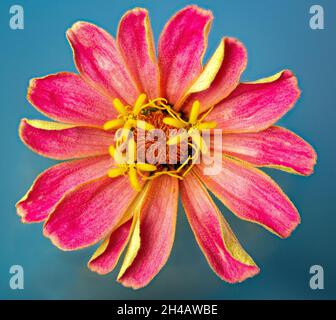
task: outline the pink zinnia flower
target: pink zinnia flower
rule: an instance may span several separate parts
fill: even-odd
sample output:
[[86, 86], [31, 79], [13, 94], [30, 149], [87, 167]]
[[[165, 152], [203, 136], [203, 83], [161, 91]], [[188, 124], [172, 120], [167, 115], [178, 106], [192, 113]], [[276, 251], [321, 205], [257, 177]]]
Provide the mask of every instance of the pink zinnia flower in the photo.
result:
[[[257, 223], [283, 238], [288, 237], [300, 222], [299, 214], [292, 203], [272, 179], [255, 167], [271, 167], [302, 175], [311, 175], [317, 156], [310, 145], [290, 131], [274, 125], [295, 104], [300, 94], [295, 76], [288, 70], [255, 82], [239, 83], [240, 77], [246, 66], [246, 49], [237, 39], [223, 38], [215, 52], [203, 68], [202, 59], [206, 49], [208, 34], [213, 17], [211, 12], [189, 5], [172, 17], [163, 30], [159, 40], [157, 61], [147, 10], [138, 8], [128, 11], [121, 19], [116, 40], [103, 30], [92, 24], [83, 22], [75, 23], [67, 32], [67, 37], [73, 49], [75, 61], [79, 74], [65, 72], [31, 80], [28, 91], [28, 100], [41, 112], [57, 122], [23, 119], [20, 125], [20, 137], [27, 146], [42, 156], [60, 160], [73, 160], [61, 163], [45, 171], [38, 177], [29, 191], [16, 205], [23, 222], [44, 222], [44, 234], [62, 250], [75, 250], [93, 245], [103, 240], [88, 265], [91, 270], [104, 274], [113, 271], [124, 248], [126, 252], [117, 280], [127, 287], [138, 288], [147, 285], [160, 270], [168, 259], [174, 239], [179, 194], [195, 237], [212, 269], [221, 278], [229, 283], [240, 282], [258, 273], [259, 268], [241, 246], [208, 193], [208, 188], [239, 218]], [[135, 133], [140, 129], [149, 130], [154, 128], [166, 129], [185, 128], [190, 136], [204, 129], [222, 129], [222, 143], [203, 146], [203, 140], [190, 146], [199, 153], [209, 151], [222, 157], [220, 172], [216, 175], [204, 174], [205, 163], [194, 164], [187, 155], [187, 160], [182, 167], [152, 163], [120, 163], [114, 133], [127, 128]]]

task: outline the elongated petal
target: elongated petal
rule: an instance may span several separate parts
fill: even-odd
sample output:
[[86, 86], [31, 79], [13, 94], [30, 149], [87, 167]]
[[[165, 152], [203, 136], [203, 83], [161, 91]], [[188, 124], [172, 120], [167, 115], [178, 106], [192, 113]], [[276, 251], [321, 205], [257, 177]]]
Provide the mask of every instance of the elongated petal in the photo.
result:
[[136, 257], [138, 252], [140, 248], [140, 241], [141, 243], [140, 234], [140, 216], [143, 205], [145, 203], [151, 183], [147, 183], [139, 194], [136, 200], [132, 205], [131, 210], [130, 210], [133, 216], [133, 219], [131, 229], [132, 234], [124, 257], [123, 262], [118, 275], [118, 281], [121, 277], [133, 262]]
[[81, 185], [70, 192], [59, 202], [55, 209], [49, 217], [44, 227], [44, 233], [55, 245], [64, 250], [75, 250], [95, 244], [106, 236], [120, 220], [126, 212], [129, 206], [134, 199], [137, 193], [130, 187], [127, 177], [117, 177], [112, 179], [107, 177], [102, 178]]
[[115, 267], [117, 263], [122, 252], [127, 244], [130, 234], [132, 222], [132, 219], [115, 229], [111, 234], [102, 244], [95, 253], [88, 264], [89, 268], [99, 274], [106, 274], [112, 271]]
[[109, 145], [113, 144], [114, 142], [113, 134], [100, 129], [72, 125], [68, 125], [46, 121], [22, 119], [19, 130], [20, 137], [25, 144], [35, 152], [46, 157], [62, 160], [66, 159], [79, 158], [107, 154]]
[[207, 120], [213, 120], [217, 121], [217, 128], [223, 129], [223, 132], [230, 132], [234, 133], [241, 132], [255, 132], [263, 130], [271, 126], [293, 107], [300, 94], [297, 84], [297, 80], [293, 74], [289, 71], [284, 71], [268, 78], [260, 80], [254, 83], [242, 83], [225, 99], [217, 105], [207, 118]]
[[162, 96], [167, 98], [170, 104], [177, 104], [179, 100], [200, 74], [202, 70], [202, 60], [207, 44], [207, 36], [213, 16], [210, 11], [203, 10], [196, 6], [188, 6], [180, 11], [174, 16], [170, 20], [166, 25], [160, 37], [158, 51], [161, 80], [161, 92]]
[[120, 50], [129, 69], [138, 86], [142, 92], [145, 92], [150, 99], [154, 99], [160, 96], [159, 89], [159, 71], [155, 51], [154, 40], [147, 10], [138, 8], [136, 8], [127, 12], [122, 18], [119, 26], [117, 40]]
[[100, 156], [98, 157], [93, 157], [61, 163], [50, 168], [39, 175], [30, 189], [24, 197], [16, 205], [18, 214], [22, 217], [22, 222], [40, 222], [47, 218], [50, 213], [54, 208], [56, 204], [60, 201], [64, 194], [80, 184], [106, 175], [107, 171], [113, 162], [110, 156]]
[[106, 274], [113, 271], [121, 255], [131, 236], [132, 236], [122, 268], [122, 270], [126, 262], [128, 268], [129, 262], [134, 253], [136, 254], [137, 250], [134, 251], [135, 238], [137, 240], [139, 233], [139, 222], [140, 212], [146, 198], [148, 191], [148, 184], [146, 184], [143, 189], [138, 195], [136, 199], [128, 209], [122, 219], [112, 232], [103, 242], [96, 251], [90, 260], [88, 266], [91, 270], [101, 274]]
[[200, 92], [194, 93], [189, 96], [183, 107], [184, 112], [189, 112], [194, 101], [199, 100], [201, 107], [200, 112], [203, 112], [215, 105], [228, 96], [235, 89], [239, 82], [240, 77], [246, 66], [247, 62], [247, 53], [245, 48], [241, 42], [233, 38], [224, 38], [221, 42], [220, 47], [223, 46], [223, 57], [218, 71], [216, 76], [207, 89]]
[[221, 66], [222, 62], [224, 58], [224, 43], [222, 40], [217, 48], [214, 53], [208, 61], [200, 74], [189, 89], [185, 92], [185, 97], [193, 93], [199, 92], [208, 89], [215, 78]]
[[309, 144], [289, 130], [279, 127], [273, 126], [265, 130], [257, 133], [225, 134], [222, 135], [222, 150], [220, 145], [214, 145], [213, 148], [217, 151], [221, 151], [225, 154], [232, 156], [250, 163], [257, 166], [263, 166], [270, 167], [294, 173], [305, 175], [309, 175], [313, 173], [314, 166], [316, 162], [316, 154], [314, 150]]
[[265, 227], [271, 231], [284, 238], [289, 236], [299, 223], [300, 219], [298, 212], [292, 203], [275, 182], [271, 178], [261, 171], [246, 164], [224, 157], [223, 157], [221, 173], [211, 176], [203, 174], [204, 164], [194, 167], [198, 175], [210, 191], [214, 193], [232, 212], [242, 219], [257, 223]]
[[164, 175], [153, 180], [150, 185], [147, 198], [141, 211], [140, 221], [140, 238], [141, 244], [136, 256], [132, 263], [118, 280], [125, 286], [137, 289], [145, 286], [149, 283], [165, 264], [170, 254], [174, 239], [175, 231], [177, 209], [178, 197], [178, 184], [177, 179]]
[[64, 72], [40, 78], [32, 79], [29, 86], [28, 93], [28, 99], [36, 108], [44, 114], [53, 119], [61, 122], [80, 125], [102, 126], [108, 120], [115, 118], [117, 114], [113, 108], [111, 100], [99, 92], [87, 83], [81, 76], [71, 73]]
[[247, 253], [242, 248], [229, 226], [221, 214], [208, 193], [198, 178], [191, 172], [180, 183], [181, 198], [187, 217], [196, 239], [210, 266], [219, 277], [224, 280], [231, 283], [240, 282], [258, 273], [259, 269]]
[[74, 58], [79, 72], [107, 94], [113, 98], [119, 98], [129, 104], [133, 104], [138, 96], [139, 92], [128, 72], [123, 59], [112, 36], [102, 29], [92, 24], [84, 22], [76, 22], [67, 32], [67, 36], [74, 52]]

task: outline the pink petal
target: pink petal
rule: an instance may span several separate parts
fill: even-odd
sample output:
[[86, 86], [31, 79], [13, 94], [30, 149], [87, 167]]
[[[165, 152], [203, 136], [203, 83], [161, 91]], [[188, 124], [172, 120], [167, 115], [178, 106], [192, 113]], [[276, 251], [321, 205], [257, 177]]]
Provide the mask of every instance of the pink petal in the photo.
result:
[[159, 64], [161, 75], [161, 95], [169, 100], [169, 104], [177, 104], [184, 93], [193, 83], [202, 71], [202, 60], [207, 44], [207, 36], [213, 16], [211, 12], [200, 8], [196, 6], [188, 6], [174, 15], [166, 25], [160, 37], [158, 50], [159, 60]]
[[300, 94], [297, 84], [297, 78], [289, 71], [284, 71], [267, 79], [264, 79], [254, 83], [242, 83], [233, 91], [231, 95], [218, 104], [205, 120], [215, 120], [217, 123], [217, 128], [221, 129], [225, 132], [239, 133], [240, 132], [255, 132], [263, 130], [271, 126], [293, 107]]
[[142, 92], [146, 93], [149, 98], [154, 99], [160, 96], [159, 89], [159, 71], [155, 51], [153, 36], [147, 10], [139, 8], [137, 8], [127, 12], [120, 21], [118, 32], [117, 40], [120, 50], [129, 69], [138, 86]]
[[70, 192], [59, 202], [55, 209], [49, 217], [44, 227], [44, 233], [55, 245], [64, 250], [75, 250], [95, 244], [106, 236], [121, 219], [136, 196], [137, 193], [130, 186], [128, 177], [122, 177], [115, 178], [104, 177], [81, 185]]
[[180, 184], [181, 199], [188, 219], [196, 239], [209, 264], [216, 274], [222, 279], [231, 283], [240, 282], [257, 274], [260, 270], [241, 246], [227, 223], [212, 200], [210, 196], [198, 178], [191, 171]]
[[28, 91], [28, 98], [33, 105], [41, 112], [54, 120], [66, 123], [81, 125], [103, 126], [105, 122], [116, 117], [116, 112], [112, 104], [110, 99], [100, 93], [91, 86], [78, 75], [65, 72], [47, 76], [42, 78], [32, 79]]
[[102, 29], [92, 24], [84, 22], [76, 22], [67, 32], [67, 36], [73, 49], [76, 65], [80, 73], [106, 94], [112, 97], [121, 99], [129, 104], [133, 104], [138, 97], [139, 93], [127, 70], [125, 63], [120, 53], [112, 36]]
[[109, 145], [114, 144], [114, 137], [112, 133], [103, 130], [90, 127], [84, 127], [72, 125], [66, 125], [58, 123], [36, 120], [31, 120], [23, 119], [20, 124], [19, 133], [22, 140], [27, 146], [35, 152], [43, 156], [60, 160], [100, 155], [107, 154]]
[[233, 38], [225, 38], [221, 41], [224, 43], [224, 57], [218, 73], [208, 89], [200, 92], [191, 94], [188, 98], [183, 106], [184, 112], [189, 112], [194, 101], [197, 100], [200, 102], [201, 106], [200, 112], [206, 111], [208, 109], [218, 103], [225, 98], [235, 89], [239, 82], [241, 74], [245, 69], [247, 62], [247, 53], [245, 48], [241, 42]]
[[54, 166], [40, 174], [26, 195], [16, 205], [18, 214], [22, 217], [22, 221], [30, 223], [35, 222], [40, 222], [46, 219], [55, 206], [61, 199], [65, 193], [82, 183], [104, 176], [113, 163], [112, 159], [109, 155], [105, 156], [94, 157], [62, 163]]
[[114, 230], [108, 238], [107, 243], [103, 243], [104, 251], [91, 259], [88, 265], [91, 270], [103, 275], [112, 272], [116, 265], [123, 251], [126, 246], [129, 239], [131, 228], [132, 223], [132, 219], [131, 219]]
[[211, 176], [203, 174], [204, 164], [194, 167], [197, 174], [205, 184], [209, 190], [215, 194], [223, 203], [227, 207], [240, 218], [246, 220], [260, 224], [281, 237], [288, 237], [300, 222], [300, 218], [296, 208], [275, 182], [271, 178], [261, 171], [241, 162], [223, 156], [222, 163], [222, 168], [219, 174]]
[[124, 286], [136, 289], [146, 286], [155, 276], [159, 272], [166, 262], [170, 254], [174, 239], [176, 221], [178, 198], [178, 184], [177, 179], [165, 175], [152, 180], [148, 193], [148, 197], [141, 211], [140, 233], [141, 245], [139, 250], [132, 264], [125, 272], [119, 280]]
[[309, 175], [313, 173], [314, 166], [316, 163], [316, 154], [313, 148], [305, 141], [290, 131], [280, 127], [273, 126], [265, 130], [257, 133], [225, 134], [222, 135], [222, 149], [218, 145], [213, 147], [217, 151], [221, 151], [226, 154], [245, 161], [257, 166], [265, 166], [283, 170], [304, 175]]
[[140, 246], [139, 231], [139, 218], [142, 207], [147, 198], [149, 184], [147, 182], [136, 198], [128, 208], [127, 211], [117, 225], [115, 225], [109, 236], [105, 238], [105, 239], [97, 249], [89, 261], [88, 266], [91, 270], [101, 274], [106, 274], [113, 271], [119, 259], [127, 244], [129, 243], [122, 267], [121, 268], [125, 270], [130, 266], [135, 257]]

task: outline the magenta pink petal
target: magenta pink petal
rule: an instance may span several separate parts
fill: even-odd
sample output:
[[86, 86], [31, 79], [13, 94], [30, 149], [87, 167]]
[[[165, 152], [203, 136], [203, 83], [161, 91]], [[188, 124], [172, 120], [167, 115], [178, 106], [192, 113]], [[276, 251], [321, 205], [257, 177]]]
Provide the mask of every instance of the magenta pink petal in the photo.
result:
[[71, 125], [67, 125], [44, 121], [23, 119], [20, 124], [19, 133], [22, 140], [27, 146], [35, 152], [46, 157], [62, 160], [107, 154], [109, 145], [114, 144], [114, 137], [113, 133], [91, 127], [86, 127]]
[[271, 178], [261, 171], [247, 164], [223, 156], [221, 170], [219, 174], [211, 176], [204, 173], [204, 164], [195, 166], [195, 170], [200, 178], [205, 184], [209, 190], [215, 194], [232, 212], [242, 219], [257, 223], [265, 227], [269, 230], [284, 238], [289, 236], [300, 222], [300, 218], [297, 209], [279, 187]]
[[128, 177], [121, 177], [115, 178], [104, 177], [81, 185], [70, 192], [59, 202], [55, 209], [49, 217], [44, 227], [44, 233], [55, 245], [64, 250], [75, 250], [92, 245], [105, 238], [110, 231], [114, 228], [124, 215], [137, 194], [130, 185]]
[[160, 97], [159, 86], [159, 71], [155, 51], [153, 36], [147, 10], [139, 8], [137, 8], [127, 12], [122, 18], [119, 25], [117, 40], [120, 50], [128, 67], [141, 92], [145, 92], [150, 99], [154, 99]]
[[113, 271], [124, 249], [127, 244], [130, 234], [132, 222], [132, 219], [119, 226], [116, 230], [114, 230], [111, 234], [106, 241], [108, 242], [104, 251], [100, 254], [94, 257], [89, 261], [88, 266], [91, 270], [103, 275], [103, 274], [107, 274]]
[[198, 178], [191, 171], [180, 184], [181, 199], [189, 222], [197, 241], [209, 264], [216, 274], [222, 279], [230, 283], [240, 282], [258, 273], [259, 269], [253, 261], [240, 245], [229, 226], [221, 214], [208, 193]]
[[60, 201], [64, 194], [80, 184], [106, 175], [108, 169], [112, 166], [113, 162], [111, 157], [109, 155], [105, 156], [93, 157], [61, 163], [50, 168], [39, 175], [26, 195], [16, 205], [18, 214], [22, 217], [22, 221], [27, 223], [38, 222], [45, 220], [58, 202]]
[[67, 36], [74, 52], [74, 58], [79, 72], [107, 95], [113, 98], [119, 98], [132, 105], [138, 97], [139, 92], [128, 71], [124, 61], [118, 49], [114, 38], [104, 30], [92, 24], [84, 22], [76, 22], [67, 32]]
[[239, 82], [241, 74], [245, 69], [247, 62], [247, 53], [245, 48], [241, 42], [233, 38], [225, 38], [221, 41], [224, 43], [224, 57], [220, 68], [215, 78], [208, 89], [200, 92], [191, 94], [187, 99], [183, 106], [183, 112], [189, 112], [194, 101], [198, 100], [201, 105], [200, 113], [206, 110], [215, 105], [228, 96], [235, 89]]
[[188, 6], [180, 11], [170, 19], [163, 30], [160, 37], [158, 50], [161, 81], [161, 95], [167, 99], [171, 105], [178, 104], [179, 100], [200, 74], [202, 70], [202, 60], [207, 44], [207, 36], [213, 16], [211, 12], [200, 8], [196, 6]]
[[273, 126], [265, 130], [258, 133], [222, 134], [222, 149], [220, 145], [214, 145], [212, 149], [237, 158], [250, 163], [256, 166], [262, 166], [271, 167], [282, 170], [305, 175], [309, 175], [313, 173], [314, 166], [316, 163], [316, 154], [313, 148], [305, 141], [290, 131], [280, 127]]
[[141, 243], [140, 248], [132, 264], [125, 272], [119, 280], [124, 286], [136, 289], [143, 287], [149, 283], [161, 269], [168, 259], [174, 240], [178, 199], [178, 184], [177, 179], [165, 175], [152, 180], [148, 193], [148, 197], [144, 204], [140, 214], [140, 235]]
[[255, 132], [263, 130], [271, 126], [293, 107], [300, 94], [297, 83], [296, 77], [289, 71], [284, 71], [269, 78], [258, 81], [254, 83], [242, 83], [225, 99], [218, 104], [205, 120], [208, 121], [215, 120], [217, 123], [217, 128], [223, 129], [223, 132], [237, 133], [246, 132]]
[[110, 99], [100, 93], [85, 81], [81, 76], [71, 73], [64, 72], [40, 78], [32, 79], [28, 91], [28, 100], [41, 112], [54, 120], [66, 123], [81, 125], [102, 126], [107, 121], [115, 118], [117, 114]]

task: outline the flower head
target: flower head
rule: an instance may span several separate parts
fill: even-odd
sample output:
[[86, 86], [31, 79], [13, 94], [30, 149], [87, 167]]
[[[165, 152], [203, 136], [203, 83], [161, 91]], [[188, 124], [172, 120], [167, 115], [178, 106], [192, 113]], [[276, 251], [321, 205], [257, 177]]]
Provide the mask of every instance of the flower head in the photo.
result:
[[[208, 34], [213, 17], [211, 12], [195, 6], [188, 6], [180, 11], [168, 21], [159, 39], [157, 59], [147, 10], [138, 8], [128, 11], [121, 19], [116, 40], [101, 28], [86, 22], [77, 22], [67, 32], [79, 74], [65, 72], [31, 80], [27, 97], [34, 107], [57, 122], [23, 119], [20, 125], [20, 137], [27, 146], [43, 156], [65, 161], [43, 172], [36, 180], [28, 192], [17, 204], [17, 210], [23, 221], [28, 223], [45, 221], [43, 233], [62, 250], [75, 250], [102, 242], [88, 264], [90, 269], [104, 275], [114, 269], [123, 251], [126, 251], [117, 280], [127, 287], [138, 288], [147, 285], [166, 263], [173, 245], [179, 194], [194, 235], [212, 269], [222, 279], [231, 283], [240, 282], [259, 273], [259, 268], [241, 246], [210, 196], [208, 190], [215, 194], [232, 212], [242, 219], [257, 223], [281, 237], [288, 237], [300, 222], [299, 214], [293, 204], [274, 181], [257, 167], [270, 167], [303, 175], [311, 174], [316, 161], [316, 154], [310, 145], [290, 131], [273, 125], [293, 107], [300, 94], [295, 76], [288, 70], [255, 82], [240, 82], [240, 77], [246, 66], [247, 55], [244, 46], [234, 38], [223, 38], [209, 61], [203, 66], [202, 61], [206, 48]], [[206, 174], [211, 159], [221, 164], [216, 174]]]

